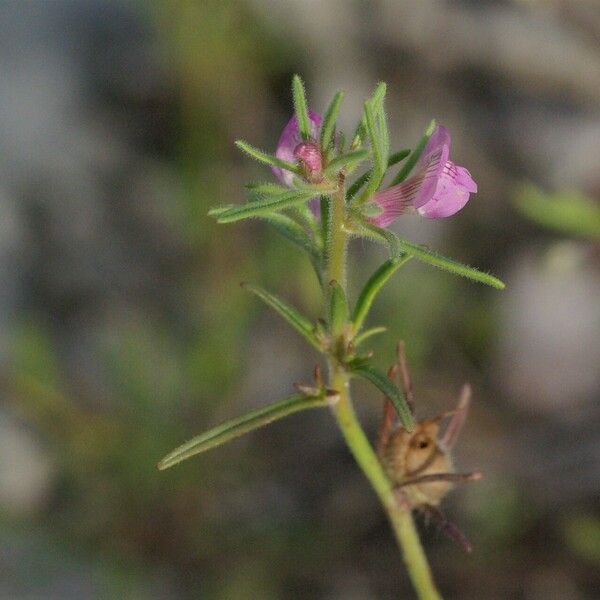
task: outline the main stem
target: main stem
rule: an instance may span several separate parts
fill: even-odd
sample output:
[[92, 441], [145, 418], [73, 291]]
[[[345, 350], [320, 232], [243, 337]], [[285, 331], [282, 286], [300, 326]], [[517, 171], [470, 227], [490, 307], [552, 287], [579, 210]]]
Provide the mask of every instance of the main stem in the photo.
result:
[[[355, 414], [349, 391], [349, 375], [332, 355], [329, 359], [330, 387], [339, 392], [339, 401], [333, 406], [333, 412], [348, 447], [378, 496], [386, 511], [399, 545], [403, 554], [404, 561], [415, 589], [421, 600], [442, 600], [437, 590], [414, 523], [411, 510], [404, 507], [398, 502], [389, 479], [383, 470], [380, 462], [362, 428]], [[331, 218], [328, 245], [328, 273], [327, 282], [335, 280], [345, 289], [345, 259], [347, 243], [347, 236], [344, 226], [346, 214], [344, 182], [340, 179], [339, 188], [332, 201]]]

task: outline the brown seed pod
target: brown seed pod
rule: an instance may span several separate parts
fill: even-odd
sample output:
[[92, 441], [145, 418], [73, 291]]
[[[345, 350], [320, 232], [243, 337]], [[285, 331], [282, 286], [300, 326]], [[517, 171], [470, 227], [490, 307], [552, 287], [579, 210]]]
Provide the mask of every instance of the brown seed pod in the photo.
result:
[[[384, 413], [377, 446], [380, 459], [390, 480], [394, 485], [402, 504], [412, 509], [422, 509], [432, 516], [441, 529], [470, 552], [470, 544], [455, 526], [448, 522], [440, 511], [436, 508], [455, 483], [479, 480], [482, 476], [481, 472], [457, 473], [454, 468], [450, 452], [458, 437], [467, 416], [471, 397], [470, 385], [464, 385], [456, 409], [431, 419], [418, 421], [413, 431], [409, 432], [400, 426], [394, 427], [395, 415], [391, 402], [386, 398], [384, 406]], [[399, 375], [406, 399], [414, 413], [414, 403], [411, 380], [406, 361], [404, 344], [400, 342], [397, 349], [397, 362], [389, 369], [388, 376], [395, 380]], [[442, 421], [450, 418], [445, 428], [441, 431]]]

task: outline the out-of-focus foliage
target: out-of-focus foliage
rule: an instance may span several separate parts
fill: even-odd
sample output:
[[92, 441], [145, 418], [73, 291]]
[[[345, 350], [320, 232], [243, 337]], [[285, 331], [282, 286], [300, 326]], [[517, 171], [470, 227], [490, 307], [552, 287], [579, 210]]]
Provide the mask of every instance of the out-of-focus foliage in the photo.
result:
[[[425, 537], [441, 587], [454, 598], [592, 598], [598, 586], [597, 554], [590, 540], [597, 528], [598, 306], [599, 267], [594, 242], [576, 240], [577, 260], [549, 261], [556, 235], [522, 218], [510, 205], [515, 181], [532, 180], [543, 189], [575, 189], [597, 201], [600, 99], [599, 21], [593, 0], [538, 2], [385, 2], [370, 6], [339, 1], [317, 3], [199, 0], [147, 3], [4, 3], [1, 10], [0, 113], [0, 352], [3, 392], [0, 429], [0, 596], [12, 598], [391, 598], [409, 594], [385, 520], [333, 427], [310, 410], [162, 474], [155, 461], [194, 433], [290, 393], [289, 382], [306, 380], [318, 358], [237, 283], [249, 279], [276, 291], [315, 319], [319, 289], [313, 273], [291, 244], [256, 221], [219, 229], [205, 213], [211, 206], [242, 201], [241, 183], [259, 177], [259, 169], [238, 155], [232, 140], [243, 138], [271, 150], [290, 115], [289, 80], [293, 72], [302, 72], [318, 111], [339, 86], [347, 91], [340, 119], [355, 122], [363, 99], [377, 80], [389, 81], [392, 148], [413, 146], [432, 114], [453, 129], [453, 152], [471, 171], [481, 190], [459, 217], [443, 226], [408, 217], [397, 224], [400, 234], [507, 278], [507, 290], [499, 294], [411, 262], [385, 286], [366, 325], [391, 321], [389, 334], [368, 339], [384, 367], [394, 354], [389, 338], [405, 338], [421, 417], [450, 408], [464, 379], [474, 384], [474, 408], [456, 462], [461, 469], [482, 468], [488, 479], [456, 492], [446, 511], [471, 536], [476, 552], [468, 559], [429, 528]], [[357, 382], [361, 416], [373, 433], [380, 413], [381, 399]], [[366, 268], [349, 283], [356, 294], [386, 251], [354, 246]]]
[[546, 228], [559, 232], [576, 236], [596, 239], [600, 238], [600, 204], [588, 197], [578, 192], [568, 192], [557, 194], [545, 194], [534, 186], [528, 185], [520, 188], [515, 195], [515, 204], [518, 210], [526, 217]]

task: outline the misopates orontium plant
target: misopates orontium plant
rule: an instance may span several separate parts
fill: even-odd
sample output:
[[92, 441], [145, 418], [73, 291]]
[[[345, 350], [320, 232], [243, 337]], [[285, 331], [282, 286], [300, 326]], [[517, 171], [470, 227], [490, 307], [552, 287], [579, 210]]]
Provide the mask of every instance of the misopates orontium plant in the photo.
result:
[[[363, 328], [376, 296], [393, 274], [411, 258], [500, 289], [505, 285], [496, 278], [399, 237], [387, 227], [401, 215], [412, 212], [431, 219], [447, 217], [461, 210], [478, 187], [466, 169], [449, 161], [450, 136], [447, 129], [433, 120], [414, 149], [391, 153], [384, 104], [386, 84], [380, 83], [365, 103], [363, 115], [351, 138], [336, 129], [336, 121], [345, 94], [337, 92], [323, 117], [308, 109], [303, 83], [296, 75], [292, 85], [295, 113], [282, 132], [274, 155], [263, 152], [240, 140], [236, 145], [251, 157], [269, 166], [279, 182], [253, 183], [246, 185], [247, 203], [216, 208], [208, 212], [220, 223], [230, 223], [254, 217], [263, 219], [308, 256], [323, 291], [323, 316], [314, 323], [286, 302], [254, 284], [244, 286], [272, 308], [324, 357], [329, 371], [325, 382], [317, 366], [312, 384], [296, 386], [297, 393], [214, 428], [174, 450], [158, 464], [161, 470], [287, 415], [314, 407], [329, 407], [350, 450], [385, 507], [415, 588], [422, 598], [439, 598], [411, 516], [413, 509], [427, 506], [444, 530], [466, 546], [466, 540], [435, 508], [453, 481], [478, 479], [478, 474], [454, 474], [448, 452], [467, 413], [468, 395], [467, 390], [440, 440], [437, 436], [440, 418], [414, 424], [409, 376], [401, 350], [396, 365], [387, 376], [373, 366], [365, 342], [373, 335], [385, 331], [384, 327]], [[391, 256], [371, 276], [354, 302], [350, 302], [346, 292], [347, 246], [354, 238], [365, 238], [387, 245]], [[386, 404], [377, 453], [372, 447], [354, 413], [350, 395], [350, 380], [362, 377], [385, 394]], [[389, 186], [382, 187], [387, 174], [403, 161], [402, 166], [392, 175]], [[350, 176], [366, 162], [370, 166], [350, 183]], [[394, 380], [398, 371], [402, 376], [402, 392]], [[401, 424], [393, 430], [396, 416]]]

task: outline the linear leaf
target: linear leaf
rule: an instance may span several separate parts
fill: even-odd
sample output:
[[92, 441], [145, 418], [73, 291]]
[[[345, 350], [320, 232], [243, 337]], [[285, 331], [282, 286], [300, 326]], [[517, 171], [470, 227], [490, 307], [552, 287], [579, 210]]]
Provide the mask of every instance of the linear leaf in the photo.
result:
[[330, 161], [325, 170], [325, 176], [330, 176], [338, 172], [343, 168], [350, 170], [354, 169], [357, 165], [365, 160], [369, 157], [370, 153], [368, 150], [360, 149], [341, 155]]
[[356, 336], [353, 341], [355, 347], [357, 347], [369, 338], [380, 333], [384, 333], [388, 328], [381, 326], [377, 326], [379, 327], [374, 327], [366, 330]]
[[286, 209], [310, 200], [313, 197], [328, 191], [321, 186], [306, 186], [301, 188], [290, 190], [279, 195], [269, 196], [229, 208], [221, 212], [219, 208], [211, 210], [209, 214], [216, 216], [218, 223], [226, 223], [233, 222], [256, 216], [261, 216]]
[[433, 119], [428, 126], [425, 132], [417, 145], [409, 156], [408, 159], [404, 164], [401, 169], [391, 183], [390, 187], [399, 183], [400, 183], [406, 179], [416, 164], [435, 129], [437, 124], [435, 119]]
[[268, 292], [259, 286], [253, 284], [245, 283], [241, 285], [256, 295], [277, 312], [281, 316], [313, 346], [318, 350], [323, 351], [314, 333], [314, 326], [307, 318], [302, 315], [294, 308], [274, 295]]
[[385, 115], [384, 103], [387, 87], [385, 83], [379, 83], [375, 91], [373, 101], [376, 108], [377, 125], [382, 142], [383, 160], [383, 170], [385, 174], [389, 158], [390, 142], [389, 133], [386, 114]]
[[353, 373], [367, 380], [384, 393], [391, 401], [394, 406], [402, 424], [408, 431], [412, 431], [414, 424], [414, 420], [410, 408], [398, 387], [385, 375], [370, 365], [363, 365], [352, 370]]
[[359, 332], [375, 298], [385, 284], [397, 270], [412, 257], [407, 254], [403, 256], [391, 258], [384, 263], [370, 278], [365, 285], [360, 294], [353, 313], [352, 320], [354, 328], [354, 332]]
[[238, 148], [253, 158], [265, 164], [281, 168], [289, 171], [297, 175], [301, 174], [300, 168], [296, 165], [264, 152], [254, 147], [242, 140], [239, 140], [234, 143]]
[[329, 106], [324, 116], [321, 128], [320, 143], [322, 149], [326, 150], [332, 141], [338, 115], [344, 96], [344, 92], [341, 90], [336, 93]]
[[158, 469], [165, 470], [193, 456], [225, 443], [244, 434], [264, 426], [274, 421], [299, 411], [317, 407], [327, 406], [328, 402], [325, 395], [317, 396], [307, 396], [303, 394], [295, 394], [285, 399], [250, 412], [240, 417], [228, 421], [193, 438], [170, 453], [158, 463]]
[[[355, 181], [349, 188], [347, 194], [347, 198], [353, 198], [369, 179], [373, 170], [368, 170]], [[408, 149], [403, 149], [391, 155], [388, 161], [388, 169], [401, 161], [409, 155], [411, 151]]]
[[382, 106], [384, 101], [387, 89], [387, 84], [384, 82], [379, 82], [375, 88], [371, 97], [371, 101], [375, 107]]
[[389, 245], [392, 256], [397, 256], [401, 253], [406, 253], [424, 262], [457, 275], [488, 285], [497, 289], [504, 289], [505, 285], [502, 281], [491, 275], [447, 257], [444, 256], [421, 245], [415, 244], [401, 238], [389, 230], [380, 228], [373, 225], [364, 223], [363, 225], [369, 233], [374, 234], [374, 238], [385, 242]]
[[292, 83], [293, 100], [295, 112], [301, 137], [305, 140], [310, 139], [311, 126], [306, 99], [304, 84], [302, 80], [298, 75], [294, 75]]
[[255, 195], [268, 196], [279, 195], [287, 192], [291, 189], [276, 183], [268, 182], [262, 183], [249, 183], [244, 186], [248, 192]]
[[377, 110], [372, 101], [366, 101], [364, 108], [365, 120], [367, 132], [369, 137], [373, 156], [373, 166], [371, 175], [367, 183], [367, 187], [361, 198], [362, 202], [369, 197], [378, 189], [385, 174], [388, 158], [386, 154], [385, 141], [385, 137], [380, 130], [380, 126]]

